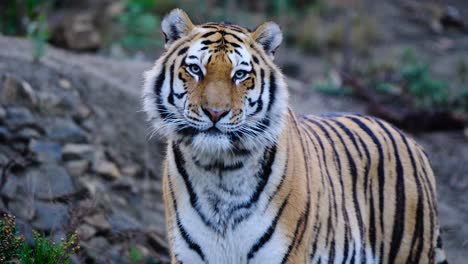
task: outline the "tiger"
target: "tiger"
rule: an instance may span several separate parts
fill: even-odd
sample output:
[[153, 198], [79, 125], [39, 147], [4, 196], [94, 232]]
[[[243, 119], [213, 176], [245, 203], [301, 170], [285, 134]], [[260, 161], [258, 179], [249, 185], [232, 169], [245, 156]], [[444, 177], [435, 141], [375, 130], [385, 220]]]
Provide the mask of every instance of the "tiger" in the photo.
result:
[[167, 143], [166, 155], [163, 164], [162, 188], [171, 263], [208, 263], [212, 264], [275, 263], [447, 263], [441, 241], [436, 200], [435, 178], [427, 155], [419, 145], [396, 128], [380, 119], [358, 114], [344, 113], [300, 116], [295, 114], [288, 104], [288, 90], [284, 76], [274, 62], [274, 56], [283, 39], [280, 27], [275, 22], [265, 22], [253, 30], [226, 22], [212, 22], [195, 25], [184, 11], [175, 8], [163, 18], [161, 26], [165, 41], [165, 50], [153, 67], [144, 74], [143, 108], [154, 133], [162, 136]]

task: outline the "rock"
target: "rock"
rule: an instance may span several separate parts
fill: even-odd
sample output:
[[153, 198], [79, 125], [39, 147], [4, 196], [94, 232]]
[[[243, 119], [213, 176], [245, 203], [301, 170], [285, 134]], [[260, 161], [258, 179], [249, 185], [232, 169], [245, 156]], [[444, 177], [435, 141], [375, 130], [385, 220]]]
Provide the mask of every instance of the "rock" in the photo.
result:
[[30, 151], [38, 161], [45, 163], [45, 162], [58, 161], [61, 159], [62, 153], [62, 146], [59, 144], [54, 142], [38, 140], [32, 140], [29, 145], [29, 149]]
[[73, 11], [64, 11], [61, 15], [63, 19], [55, 19], [55, 23], [51, 27], [53, 41], [60, 46], [79, 51], [88, 51], [97, 50], [101, 45], [102, 38], [98, 30], [94, 24], [95, 14], [94, 12], [84, 11], [79, 12]]
[[15, 131], [27, 127], [34, 127], [36, 124], [34, 118], [29, 110], [25, 108], [21, 107], [9, 107], [8, 109], [7, 107], [6, 123], [9, 128]]
[[76, 108], [73, 114], [73, 118], [74, 118], [77, 120], [81, 121], [87, 118], [92, 114], [91, 109], [84, 104], [80, 103]]
[[153, 248], [159, 251], [166, 251], [169, 249], [169, 245], [167, 241], [162, 237], [152, 232], [148, 234], [148, 242], [151, 246]]
[[[95, 237], [85, 243], [81, 243], [87, 251], [91, 256], [92, 257], [97, 260], [103, 260], [103, 253], [108, 251], [110, 244], [105, 238], [100, 236], [101, 237]], [[102, 261], [96, 261], [99, 263]]]
[[7, 114], [5, 109], [4, 108], [0, 106], [0, 123], [3, 123], [5, 119]]
[[79, 226], [77, 230], [78, 238], [81, 241], [86, 241], [88, 240], [96, 234], [97, 232], [96, 228], [93, 227], [93, 226], [86, 224], [82, 224], [84, 225]]
[[26, 188], [27, 184], [27, 183], [24, 177], [17, 177], [17, 176], [10, 173], [7, 175], [9, 175], [6, 182], [1, 191], [2, 195], [10, 199], [15, 199], [18, 194], [24, 195], [28, 192], [23, 188]]
[[114, 232], [120, 232], [136, 230], [141, 229], [142, 227], [141, 223], [133, 217], [127, 214], [123, 211], [117, 211], [109, 217], [109, 221], [111, 225], [111, 230]]
[[134, 164], [130, 165], [128, 165], [123, 167], [122, 170], [122, 174], [127, 176], [134, 177], [141, 173], [142, 171], [141, 166]]
[[92, 155], [95, 150], [95, 149], [92, 145], [86, 144], [79, 144], [69, 143], [71, 144], [67, 144], [63, 147], [62, 154], [62, 159], [66, 161], [74, 160], [91, 159]]
[[109, 161], [103, 160], [97, 160], [93, 166], [93, 170], [100, 175], [110, 179], [114, 179], [118, 178], [122, 175], [121, 174], [117, 166], [113, 163]]
[[3, 142], [8, 141], [11, 136], [7, 128], [0, 126], [0, 142]]
[[27, 180], [31, 187], [31, 192], [37, 197], [43, 199], [52, 199], [65, 196], [70, 195], [76, 192], [74, 184], [71, 177], [63, 167], [53, 164], [48, 163], [43, 165], [38, 169], [32, 170], [27, 172], [26, 176]]
[[67, 119], [56, 119], [50, 123], [46, 129], [48, 137], [52, 140], [62, 142], [84, 143], [88, 140], [86, 134], [74, 121]]
[[42, 113], [47, 113], [47, 115], [65, 116], [66, 115], [75, 113], [80, 105], [82, 104], [81, 99], [79, 95], [76, 91], [60, 91], [53, 93], [46, 91], [38, 93], [39, 103], [39, 108]]
[[73, 160], [75, 161], [70, 161], [65, 164], [66, 167], [69, 174], [73, 177], [78, 177], [83, 176], [90, 166], [90, 161], [86, 160]]
[[103, 180], [98, 178], [93, 175], [89, 175], [85, 174], [77, 178], [78, 181], [81, 187], [82, 185], [90, 194], [93, 198], [97, 198], [95, 196], [103, 193], [107, 191], [107, 187], [104, 183]]
[[43, 230], [46, 231], [55, 230], [59, 229], [67, 224], [69, 219], [68, 207], [62, 204], [58, 203], [47, 203], [39, 201], [35, 201], [34, 205], [36, 213], [36, 217], [32, 224], [35, 229]]
[[18, 198], [12, 201], [8, 204], [8, 208], [11, 212], [14, 215], [22, 219], [29, 221], [33, 219], [35, 215], [35, 209], [33, 205], [34, 201], [35, 200], [22, 198], [18, 199], [20, 197], [15, 197]]
[[5, 74], [2, 79], [3, 87], [0, 91], [0, 103], [7, 104], [19, 104], [24, 105], [30, 107], [35, 107], [38, 101], [35, 92], [29, 83], [11, 74]]
[[106, 217], [102, 214], [97, 214], [92, 216], [84, 218], [84, 221], [88, 224], [96, 228], [100, 231], [110, 230], [111, 226], [109, 222]]
[[134, 177], [121, 177], [112, 183], [111, 186], [114, 190], [120, 190], [130, 192], [134, 194], [137, 194], [139, 189], [137, 184], [133, 178]]
[[66, 90], [70, 90], [72, 87], [71, 82], [69, 80], [62, 78], [61, 78], [58, 83], [59, 83], [59, 86]]
[[36, 139], [40, 137], [41, 136], [40, 132], [33, 128], [24, 128], [14, 134], [13, 136], [13, 140], [27, 141], [31, 139]]

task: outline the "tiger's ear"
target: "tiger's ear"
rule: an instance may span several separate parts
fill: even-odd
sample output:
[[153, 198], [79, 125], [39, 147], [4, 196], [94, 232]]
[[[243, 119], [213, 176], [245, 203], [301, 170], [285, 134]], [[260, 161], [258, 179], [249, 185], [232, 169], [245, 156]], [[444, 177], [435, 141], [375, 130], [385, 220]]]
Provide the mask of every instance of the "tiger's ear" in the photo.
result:
[[259, 26], [255, 30], [252, 34], [253, 39], [257, 42], [262, 45], [266, 53], [273, 58], [276, 50], [281, 43], [283, 38], [282, 33], [280, 27], [276, 23], [272, 22], [266, 22]]
[[195, 27], [188, 16], [183, 10], [179, 9], [173, 9], [169, 14], [165, 16], [161, 24], [163, 34], [164, 34], [166, 44], [165, 45], [166, 48], [172, 43], [178, 39], [185, 36], [189, 34], [194, 27]]

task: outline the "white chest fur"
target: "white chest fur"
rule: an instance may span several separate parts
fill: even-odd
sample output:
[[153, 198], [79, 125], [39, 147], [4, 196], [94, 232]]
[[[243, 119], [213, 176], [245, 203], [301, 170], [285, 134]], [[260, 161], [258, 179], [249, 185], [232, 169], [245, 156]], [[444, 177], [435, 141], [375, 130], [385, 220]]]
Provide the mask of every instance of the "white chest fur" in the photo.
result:
[[170, 147], [168, 152], [169, 164], [169, 180], [177, 206], [176, 216], [172, 218], [173, 222], [172, 246], [177, 259], [185, 263], [279, 263], [287, 248], [287, 241], [275, 219], [280, 208], [269, 201], [276, 190], [283, 176], [286, 157], [284, 151], [275, 149], [275, 153], [266, 155], [262, 152], [249, 155], [247, 160], [245, 156], [233, 157], [224, 157], [222, 161], [208, 157], [204, 158], [199, 155], [195, 159], [188, 150], [182, 148], [175, 150]]

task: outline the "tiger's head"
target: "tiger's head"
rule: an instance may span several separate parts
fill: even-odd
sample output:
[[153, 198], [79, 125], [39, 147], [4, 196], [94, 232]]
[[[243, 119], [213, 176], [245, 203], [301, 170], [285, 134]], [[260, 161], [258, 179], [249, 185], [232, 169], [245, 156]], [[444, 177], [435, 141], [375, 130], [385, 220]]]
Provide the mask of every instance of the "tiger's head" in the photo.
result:
[[153, 68], [145, 73], [145, 82], [143, 94], [144, 110], [147, 114], [155, 132], [159, 132], [170, 139], [184, 142], [196, 151], [214, 154], [239, 150], [249, 150], [274, 144], [284, 127], [288, 96], [283, 76], [273, 61], [275, 51], [282, 41], [282, 34], [278, 25], [272, 22], [264, 23], [252, 31], [242, 27], [225, 23], [209, 23], [194, 25], [186, 13], [179, 9], [174, 9], [162, 20], [162, 30], [166, 40], [165, 52], [156, 62]]

